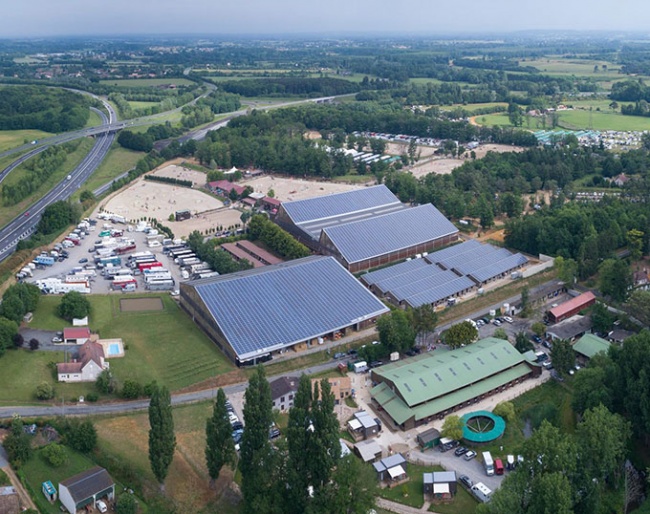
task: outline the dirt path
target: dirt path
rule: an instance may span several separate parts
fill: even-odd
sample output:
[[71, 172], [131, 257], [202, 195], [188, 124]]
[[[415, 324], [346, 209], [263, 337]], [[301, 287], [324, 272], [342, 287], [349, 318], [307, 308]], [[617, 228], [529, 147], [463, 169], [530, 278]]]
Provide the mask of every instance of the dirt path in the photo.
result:
[[428, 512], [428, 508], [431, 506], [430, 502], [425, 502], [423, 506], [419, 509], [409, 506], [405, 505], [382, 498], [377, 498], [377, 506], [385, 510], [399, 514], [419, 514], [423, 512]]
[[29, 509], [32, 509], [38, 512], [38, 510], [36, 506], [29, 495], [24, 488], [22, 484], [9, 465], [1, 469], [6, 473], [10, 480], [12, 484], [15, 488], [20, 498], [21, 505]]

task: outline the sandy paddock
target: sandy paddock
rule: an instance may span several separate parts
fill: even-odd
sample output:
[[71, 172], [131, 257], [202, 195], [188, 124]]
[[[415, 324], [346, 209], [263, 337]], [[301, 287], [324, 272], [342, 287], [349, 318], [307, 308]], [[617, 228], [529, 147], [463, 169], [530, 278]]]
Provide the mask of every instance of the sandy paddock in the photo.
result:
[[120, 310], [124, 312], [156, 311], [162, 311], [164, 308], [161, 298], [131, 298], [129, 299], [120, 299]]
[[[391, 155], [400, 156], [404, 154], [407, 154], [409, 145], [406, 143], [389, 142], [386, 146], [386, 150], [385, 153]], [[420, 158], [425, 158], [433, 155], [437, 149], [436, 147], [417, 145], [416, 155], [420, 154]]]
[[193, 189], [139, 179], [132, 185], [109, 199], [103, 206], [106, 211], [123, 216], [129, 220], [135, 220], [145, 217], [154, 217], [164, 223], [175, 211], [189, 209], [194, 214], [217, 209], [223, 207], [223, 203], [217, 199], [203, 192]]
[[275, 197], [282, 201], [287, 201], [298, 200], [359, 189], [365, 186], [326, 182], [310, 181], [302, 179], [268, 176], [264, 176], [244, 181], [241, 184], [245, 186], [249, 185], [257, 192], [267, 194], [269, 189], [273, 189], [275, 193]]
[[207, 181], [207, 177], [206, 173], [194, 170], [179, 165], [171, 164], [158, 169], [151, 174], [158, 176], [192, 181], [195, 187], [203, 187]]
[[208, 229], [220, 226], [226, 228], [242, 223], [240, 218], [242, 213], [239, 210], [226, 208], [222, 208], [214, 211], [204, 212], [192, 217], [191, 219], [179, 222], [162, 222], [169, 227], [177, 238], [186, 237], [193, 231], [197, 230], [203, 233]]

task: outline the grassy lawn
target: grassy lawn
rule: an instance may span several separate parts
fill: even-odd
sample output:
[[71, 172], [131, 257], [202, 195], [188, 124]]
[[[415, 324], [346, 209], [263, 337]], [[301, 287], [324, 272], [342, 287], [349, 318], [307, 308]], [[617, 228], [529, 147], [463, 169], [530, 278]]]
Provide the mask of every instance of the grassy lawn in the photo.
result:
[[416, 508], [421, 508], [424, 503], [423, 488], [423, 473], [443, 470], [438, 466], [421, 466], [410, 463], [408, 463], [407, 473], [410, 479], [407, 483], [391, 488], [379, 489], [379, 496], [395, 502], [410, 506]]
[[559, 118], [559, 124], [565, 128], [576, 129], [612, 130], [627, 131], [637, 131], [650, 130], [650, 118], [637, 116], [632, 116], [622, 115], [620, 112], [602, 108], [599, 112], [595, 110], [590, 111], [581, 109], [561, 112]]
[[489, 127], [496, 126], [511, 126], [511, 124], [507, 114], [491, 114], [487, 115], [478, 115], [475, 119], [476, 123], [480, 125]]
[[[29, 142], [51, 136], [53, 134], [38, 130], [2, 130], [0, 133], [0, 152], [2, 152], [22, 145]], [[18, 157], [12, 156], [12, 162]], [[93, 114], [98, 117], [96, 114], [91, 112]]]
[[158, 102], [138, 101], [128, 101], [128, 102], [132, 109], [137, 109], [148, 108], [153, 106], [158, 105]]
[[[163, 298], [164, 310], [144, 312], [121, 312], [119, 308], [120, 296], [98, 295], [87, 295], [91, 303], [90, 327], [104, 338], [122, 338], [126, 347], [126, 357], [111, 360], [111, 368], [118, 380], [133, 379], [145, 384], [154, 380], [174, 391], [233, 370], [233, 366], [211, 341], [205, 336], [169, 295], [143, 295]], [[41, 299], [31, 327], [58, 331], [67, 324], [56, 316], [55, 310], [61, 299], [53, 296], [46, 296]]]
[[102, 120], [99, 114], [92, 110], [90, 110], [90, 114], [88, 120], [83, 128], [87, 128], [97, 126], [102, 124]]
[[503, 102], [491, 102], [487, 103], [467, 104], [468, 105], [460, 104], [455, 104], [451, 106], [442, 106], [441, 109], [443, 111], [450, 111], [456, 108], [460, 108], [466, 111], [471, 113], [479, 109], [482, 109], [496, 107], [498, 106], [507, 108], [507, 103]]
[[[26, 209], [50, 190], [59, 182], [72, 172], [88, 153], [94, 144], [94, 139], [86, 138], [81, 141], [76, 151], [67, 155], [66, 161], [59, 169], [55, 170], [47, 180], [41, 184], [37, 191], [16, 205], [0, 207], [0, 226], [4, 226], [15, 218], [16, 214]], [[14, 184], [28, 172], [22, 165], [11, 172], [3, 184]]]
[[[611, 78], [617, 76], [620, 65], [605, 61], [600, 60], [566, 59], [550, 56], [545, 58], [530, 60], [524, 59], [520, 61], [520, 66], [528, 66], [537, 68], [538, 70], [547, 74], [560, 75], [580, 75], [596, 79]], [[602, 65], [607, 66], [607, 72], [602, 71]], [[598, 71], [594, 73], [594, 66], [598, 65]]]
[[474, 514], [479, 503], [472, 494], [465, 489], [460, 483], [458, 483], [456, 495], [451, 503], [432, 504], [428, 511], [440, 513], [441, 514]]
[[92, 191], [105, 184], [121, 174], [135, 167], [136, 163], [146, 154], [143, 152], [137, 152], [123, 148], [117, 143], [115, 143], [104, 160], [82, 188], [73, 195], [73, 199], [77, 199], [81, 191], [85, 190]]
[[176, 85], [192, 85], [196, 83], [184, 78], [173, 78], [160, 78], [138, 79], [117, 79], [101, 80], [100, 83], [106, 85], [121, 87], [145, 87], [149, 86], [153, 87], [161, 85], [175, 84]]
[[566, 433], [575, 433], [576, 419], [571, 407], [571, 392], [566, 382], [562, 383], [551, 380], [527, 392], [513, 400], [517, 414], [522, 424], [529, 418], [534, 429], [544, 419], [548, 419]]

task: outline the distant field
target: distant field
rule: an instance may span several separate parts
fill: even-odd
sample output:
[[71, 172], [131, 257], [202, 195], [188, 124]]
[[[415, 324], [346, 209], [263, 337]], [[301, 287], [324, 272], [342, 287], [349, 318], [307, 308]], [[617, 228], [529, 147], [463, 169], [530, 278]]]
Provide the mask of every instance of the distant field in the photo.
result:
[[92, 191], [105, 184], [119, 175], [129, 170], [135, 166], [140, 158], [144, 156], [145, 152], [138, 152], [122, 148], [122, 147], [121, 148], [116, 142], [98, 168], [80, 190], [73, 195], [73, 198], [78, 198], [81, 191], [85, 190]]
[[[520, 66], [531, 66], [537, 68], [539, 71], [550, 74], [562, 74], [587, 76], [599, 79], [610, 77], [617, 77], [620, 66], [610, 62], [598, 60], [565, 59], [554, 57], [530, 60], [525, 59], [520, 61]], [[607, 66], [607, 71], [602, 71], [602, 65]], [[594, 73], [594, 66], [598, 66], [598, 71]]]
[[90, 113], [88, 120], [84, 127], [85, 128], [87, 128], [97, 126], [102, 124], [102, 120], [99, 114], [98, 115], [95, 111], [91, 110]]
[[[119, 308], [120, 296], [98, 295], [86, 296], [91, 302], [90, 328], [104, 338], [123, 338], [127, 357], [110, 360], [111, 368], [118, 380], [133, 379], [145, 384], [155, 380], [160, 384], [168, 386], [172, 390], [177, 390], [233, 370], [233, 366], [211, 341], [206, 337], [168, 294], [156, 295], [137, 295], [163, 298], [164, 310], [157, 312], [121, 312]], [[59, 330], [67, 324], [56, 316], [55, 310], [60, 301], [60, 297], [43, 296], [30, 327], [52, 330]], [[0, 359], [1, 367], [4, 359]]]
[[130, 101], [128, 102], [132, 109], [139, 109], [148, 108], [153, 106], [158, 105], [158, 102], [135, 101], [134, 101]]
[[475, 111], [475, 110], [489, 108], [498, 106], [503, 107], [507, 107], [508, 104], [504, 102], [488, 102], [490, 103], [466, 104], [468, 105], [460, 104], [455, 104], [451, 106], [441, 106], [441, 111], [448, 111], [452, 110], [456, 108], [460, 108], [471, 113]]
[[29, 142], [51, 136], [53, 134], [37, 130], [6, 130], [4, 131], [0, 131], [0, 152], [2, 152], [22, 145]]
[[475, 121], [478, 125], [487, 126], [491, 127], [496, 125], [499, 126], [511, 126], [509, 119], [507, 114], [491, 114], [487, 115], [480, 115], [476, 116]]
[[171, 78], [131, 79], [125, 79], [103, 80], [100, 81], [101, 84], [122, 87], [142, 87], [151, 86], [151, 87], [170, 84], [181, 85], [191, 85], [196, 83], [184, 78], [169, 77]]

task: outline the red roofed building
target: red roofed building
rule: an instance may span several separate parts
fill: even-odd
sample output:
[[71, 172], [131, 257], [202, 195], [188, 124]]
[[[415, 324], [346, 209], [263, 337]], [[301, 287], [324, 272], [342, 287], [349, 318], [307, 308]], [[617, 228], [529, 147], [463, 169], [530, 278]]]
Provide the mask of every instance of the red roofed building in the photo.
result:
[[587, 308], [594, 304], [596, 299], [594, 294], [591, 291], [580, 295], [548, 311], [548, 316], [550, 321], [556, 323], [568, 318], [578, 313], [582, 310]]
[[281, 204], [281, 201], [275, 198], [265, 196], [259, 202], [262, 208], [273, 213], [277, 213], [278, 210]]
[[235, 190], [238, 196], [240, 196], [244, 193], [245, 189], [244, 187], [236, 184], [227, 180], [218, 180], [220, 181], [209, 182], [208, 185], [209, 189], [214, 193], [219, 195], [228, 197], [231, 190]]
[[88, 341], [79, 348], [79, 356], [71, 362], [61, 363], [57, 363], [57, 377], [59, 382], [72, 382], [95, 381], [99, 375], [103, 370], [108, 368], [108, 363], [105, 364], [103, 347], [99, 343]]
[[72, 328], [65, 328], [63, 332], [63, 340], [64, 344], [83, 344], [87, 342], [90, 338], [91, 333], [89, 327], [76, 327]]

